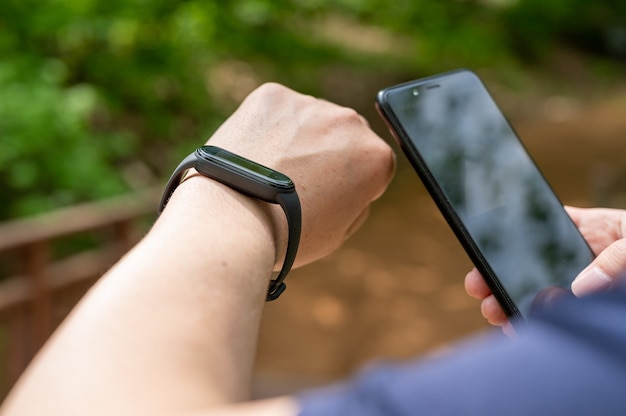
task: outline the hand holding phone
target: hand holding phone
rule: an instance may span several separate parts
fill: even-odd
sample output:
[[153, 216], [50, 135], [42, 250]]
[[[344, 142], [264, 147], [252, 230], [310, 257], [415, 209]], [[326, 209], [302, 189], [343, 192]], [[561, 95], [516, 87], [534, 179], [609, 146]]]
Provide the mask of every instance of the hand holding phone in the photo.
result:
[[593, 260], [593, 253], [503, 115], [478, 77], [471, 71], [459, 70], [387, 88], [378, 93], [377, 107], [401, 147], [459, 240], [509, 318], [516, 320], [525, 318], [538, 292], [553, 286], [567, 288], [580, 271]]

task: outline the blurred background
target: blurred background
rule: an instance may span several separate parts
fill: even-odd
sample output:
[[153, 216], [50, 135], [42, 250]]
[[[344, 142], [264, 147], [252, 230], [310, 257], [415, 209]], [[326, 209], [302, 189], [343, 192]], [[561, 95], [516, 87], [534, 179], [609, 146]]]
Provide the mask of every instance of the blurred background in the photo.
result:
[[[386, 140], [392, 140], [373, 108], [374, 98], [379, 88], [459, 67], [472, 68], [482, 77], [564, 203], [582, 206], [623, 206], [626, 180], [626, 3], [620, 0], [283, 0], [180, 1], [166, 0], [1, 0], [0, 5], [0, 166], [0, 392], [3, 396], [38, 347], [93, 281], [151, 225], [162, 185], [177, 162], [205, 140], [251, 90], [268, 80], [357, 109]], [[398, 359], [439, 352], [463, 337], [486, 329], [477, 303], [465, 294], [462, 280], [471, 265], [406, 160], [399, 154], [398, 173], [388, 192], [374, 205], [369, 221], [342, 249], [316, 264], [291, 272], [287, 294], [267, 307], [258, 351], [255, 396], [271, 395], [334, 380], [350, 374], [372, 359]]]

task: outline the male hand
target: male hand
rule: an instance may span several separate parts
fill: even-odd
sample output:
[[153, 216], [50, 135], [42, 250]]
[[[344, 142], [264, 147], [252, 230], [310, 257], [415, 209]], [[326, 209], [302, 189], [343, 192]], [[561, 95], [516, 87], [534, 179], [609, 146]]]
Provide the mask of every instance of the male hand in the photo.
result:
[[[310, 96], [300, 94], [280, 85], [270, 83], [261, 86], [249, 95], [234, 114], [215, 132], [208, 144], [219, 146], [290, 176], [295, 184], [302, 206], [302, 232], [296, 266], [312, 262], [330, 253], [341, 245], [365, 220], [369, 211], [369, 205], [383, 193], [392, 178], [395, 168], [395, 157], [390, 147], [370, 129], [366, 120], [353, 110]], [[274, 223], [277, 229], [276, 242], [277, 259], [282, 260], [287, 240], [287, 231], [283, 213], [277, 207], [274, 211]]]
[[[587, 241], [597, 257], [594, 261], [577, 276], [571, 286], [572, 293], [579, 296], [608, 289], [615, 280], [626, 274], [626, 214], [624, 210], [600, 208], [586, 209], [582, 208], [566, 207], [568, 213]], [[473, 269], [466, 275], [465, 286], [467, 293], [471, 296], [482, 300], [481, 312], [490, 324], [506, 328], [510, 327], [506, 316], [485, 282], [483, 278], [477, 270]]]

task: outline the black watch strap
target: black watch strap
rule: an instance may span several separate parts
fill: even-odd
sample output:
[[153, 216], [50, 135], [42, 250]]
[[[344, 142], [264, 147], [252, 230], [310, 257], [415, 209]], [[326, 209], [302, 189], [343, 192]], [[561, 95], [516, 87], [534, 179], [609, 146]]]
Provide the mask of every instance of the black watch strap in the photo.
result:
[[200, 163], [210, 163], [198, 155], [198, 150], [185, 158], [177, 167], [169, 179], [160, 202], [158, 213], [162, 212], [173, 193], [189, 169], [194, 168], [201, 174], [217, 181], [247, 195], [272, 203], [280, 205], [286, 216], [288, 228], [288, 241], [284, 261], [281, 269], [276, 278], [270, 281], [267, 294], [266, 301], [276, 300], [286, 288], [285, 279], [292, 267], [297, 253], [300, 239], [302, 220], [300, 202], [295, 188], [289, 192], [277, 192], [275, 198], [270, 199], [238, 185], [227, 179], [233, 176], [219, 174], [220, 170], [211, 170], [211, 174], [207, 173], [207, 169], [201, 169]]
[[166, 186], [161, 198], [159, 205], [158, 214], [160, 215], [163, 210], [177, 187], [180, 185], [182, 179], [186, 172], [190, 169], [195, 168], [197, 159], [195, 152], [184, 158], [179, 164], [169, 179]]
[[294, 262], [298, 249], [301, 231], [301, 210], [299, 198], [296, 192], [279, 194], [277, 199], [286, 216], [288, 227], [288, 240], [285, 257], [281, 270], [276, 278], [271, 280], [266, 298], [266, 301], [271, 301], [277, 299], [286, 287], [284, 281]]

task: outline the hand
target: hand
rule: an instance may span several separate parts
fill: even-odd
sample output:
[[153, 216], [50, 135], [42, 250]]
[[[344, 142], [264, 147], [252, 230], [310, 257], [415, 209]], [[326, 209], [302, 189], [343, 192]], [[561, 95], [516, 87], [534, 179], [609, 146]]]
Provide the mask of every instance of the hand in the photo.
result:
[[[265, 84], [250, 94], [235, 113], [215, 132], [208, 143], [221, 147], [286, 174], [294, 181], [302, 206], [302, 234], [295, 266], [309, 263], [326, 255], [334, 250], [363, 223], [369, 210], [370, 203], [382, 194], [392, 178], [395, 167], [395, 158], [390, 147], [371, 130], [365, 120], [353, 110], [313, 97], [300, 94], [277, 84]], [[274, 224], [279, 224], [276, 239], [277, 260], [281, 261], [287, 241], [287, 231], [283, 213], [276, 206]]]
[[[608, 289], [613, 282], [626, 273], [626, 211], [622, 210], [599, 208], [589, 209], [566, 207], [568, 213], [587, 241], [597, 257], [590, 265], [579, 274], [572, 284], [571, 288], [574, 295], [581, 296], [594, 292]], [[474, 268], [465, 277], [465, 287], [468, 294], [478, 299], [482, 299], [481, 312], [490, 324], [508, 328], [508, 319], [478, 271]]]

